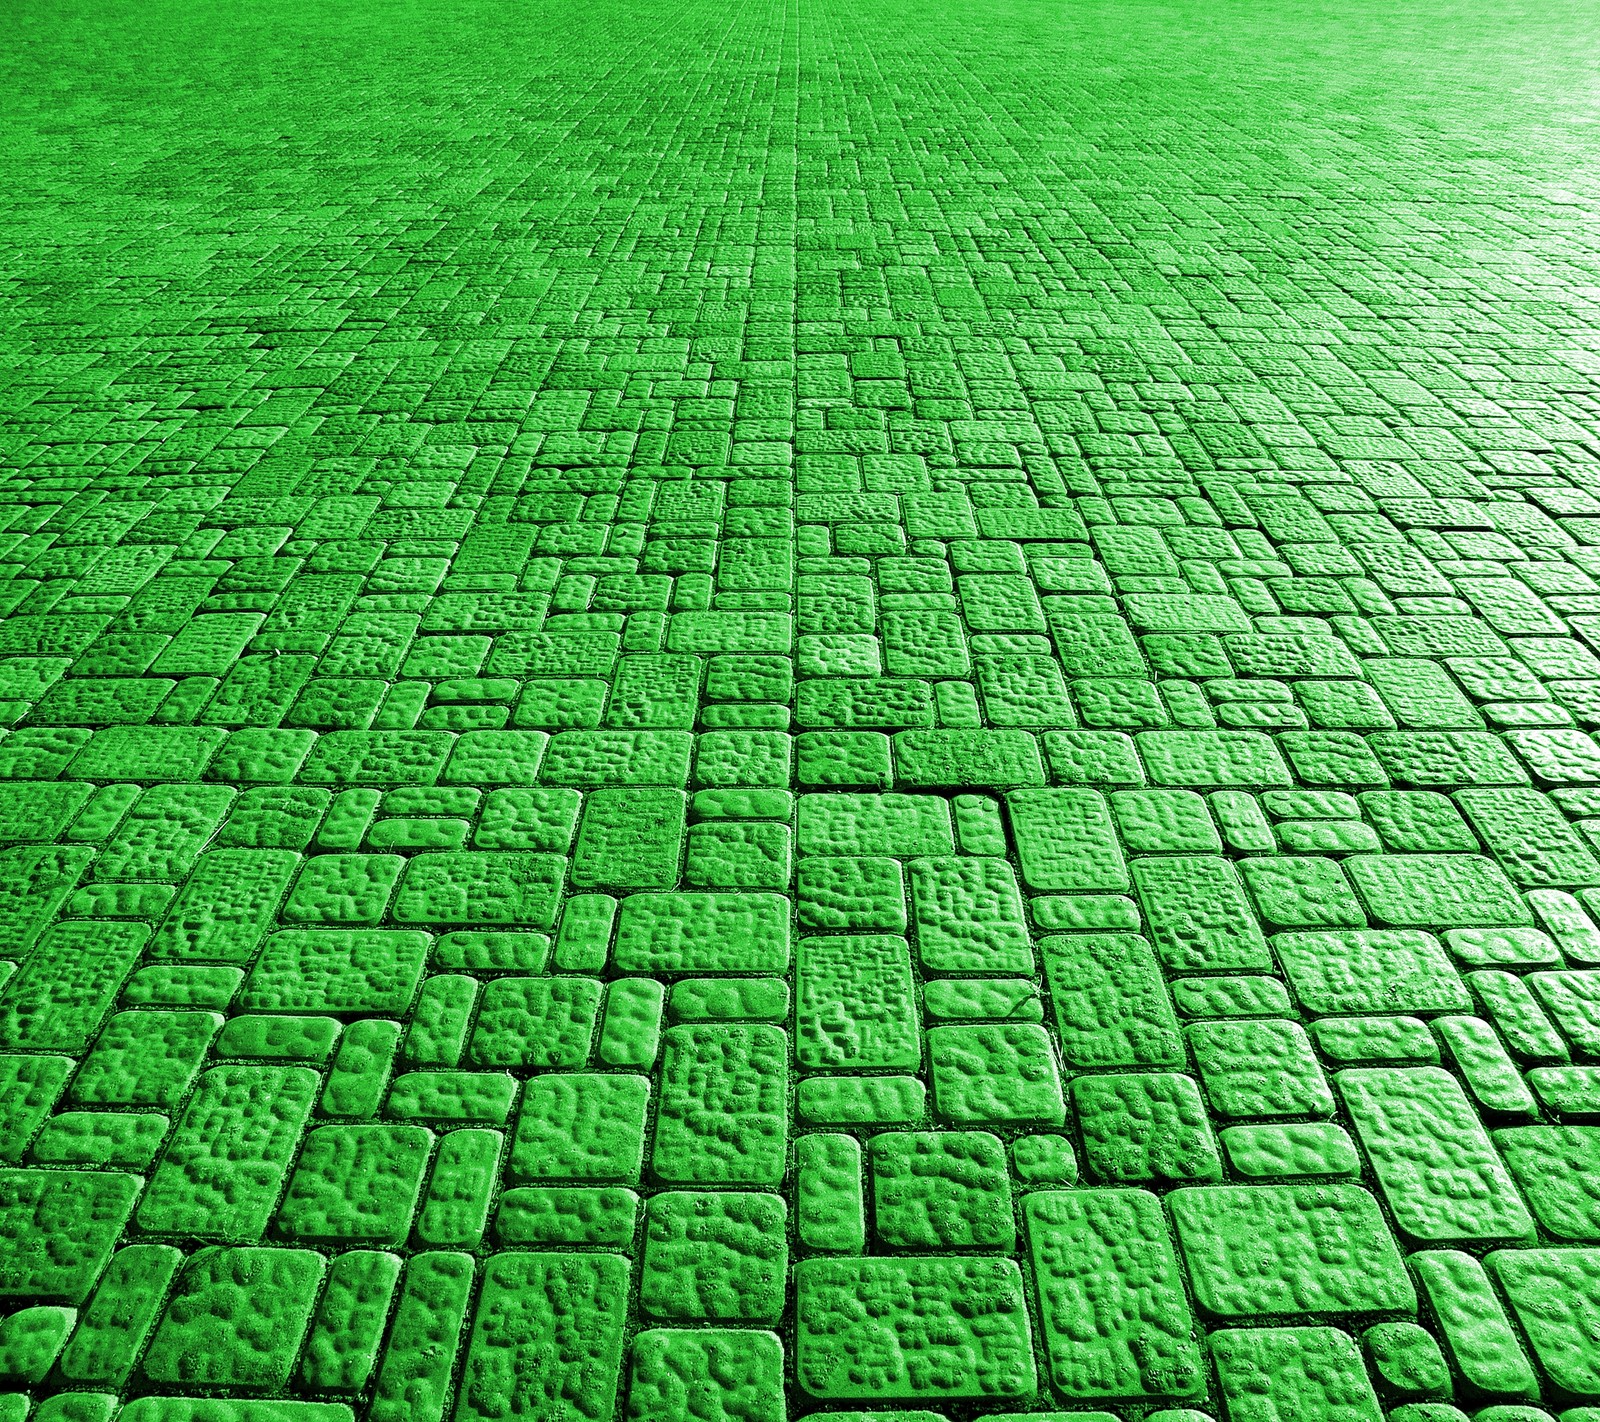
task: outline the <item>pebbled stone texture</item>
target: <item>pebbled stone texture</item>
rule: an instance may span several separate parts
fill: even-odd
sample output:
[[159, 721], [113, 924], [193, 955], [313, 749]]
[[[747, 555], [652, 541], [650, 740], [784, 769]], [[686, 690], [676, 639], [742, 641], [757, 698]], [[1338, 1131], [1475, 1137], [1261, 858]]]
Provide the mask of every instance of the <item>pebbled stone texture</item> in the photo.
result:
[[110, 0], [8, 8], [0, 210], [0, 1422], [919, 1422], [1596, 1422], [1600, 1401], [1600, 190], [1593, 161], [1594, 8], [1558, 0], [1044, 4], [404, 0]]

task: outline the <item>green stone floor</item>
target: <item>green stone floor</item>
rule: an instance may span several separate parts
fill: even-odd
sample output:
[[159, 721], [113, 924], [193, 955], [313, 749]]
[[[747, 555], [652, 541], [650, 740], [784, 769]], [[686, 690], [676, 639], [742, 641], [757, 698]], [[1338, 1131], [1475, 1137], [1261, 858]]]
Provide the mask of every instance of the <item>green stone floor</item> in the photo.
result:
[[1090, 1422], [1596, 1422], [1600, 1418], [1600, 134], [1593, 3], [1435, 0], [944, 0], [583, 0], [12, 0], [0, 64], [0, 1422], [905, 1422], [1066, 1414]]

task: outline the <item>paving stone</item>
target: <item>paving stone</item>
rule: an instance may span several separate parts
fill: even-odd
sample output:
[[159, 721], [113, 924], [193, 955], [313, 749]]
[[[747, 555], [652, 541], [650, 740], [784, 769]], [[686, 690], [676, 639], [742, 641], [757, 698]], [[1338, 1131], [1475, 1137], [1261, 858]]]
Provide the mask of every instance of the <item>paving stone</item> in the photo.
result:
[[1352, 1422], [1376, 1422], [1382, 1415], [1354, 1339], [1339, 1329], [1324, 1327], [1226, 1329], [1213, 1334], [1209, 1342], [1222, 1396], [1227, 1400], [1229, 1417], [1293, 1416], [1317, 1422], [1348, 1419]]
[[138, 1216], [141, 1227], [150, 1232], [239, 1241], [259, 1240], [276, 1203], [318, 1086], [317, 1074], [308, 1067], [220, 1066], [203, 1073], [140, 1202]]
[[1148, 921], [1150, 934], [1164, 966], [1170, 971], [1250, 972], [1271, 969], [1271, 958], [1255, 916], [1232, 864], [1219, 858], [1176, 856], [1135, 860], [1132, 869], [1134, 884]]
[[1033, 963], [1020, 895], [1010, 866], [1001, 859], [971, 855], [914, 860], [910, 867], [910, 883], [920, 962], [926, 971], [959, 973], [975, 971], [1032, 973]]
[[253, 1391], [280, 1389], [287, 1381], [308, 1323], [324, 1270], [324, 1260], [312, 1250], [259, 1247], [205, 1249], [185, 1264], [143, 1359], [142, 1373], [151, 1383], [193, 1389], [235, 1386]]
[[489, 1258], [467, 1346], [455, 1415], [463, 1419], [502, 1416], [508, 1410], [525, 1411], [538, 1400], [558, 1397], [583, 1416], [610, 1417], [620, 1372], [628, 1270], [623, 1260], [611, 1255], [504, 1253]]
[[315, 1243], [401, 1244], [407, 1236], [433, 1140], [432, 1133], [419, 1126], [340, 1125], [317, 1127], [307, 1135], [277, 1217], [277, 1226], [287, 1238]]
[[1199, 1090], [1191, 1078], [1174, 1073], [1112, 1074], [1076, 1077], [1070, 1090], [1089, 1170], [1103, 1182], [1121, 1184], [1221, 1179], [1221, 1159]]
[[788, 1044], [784, 1032], [770, 1026], [679, 1025], [665, 1031], [661, 1094], [652, 1153], [652, 1168], [658, 1177], [671, 1183], [778, 1184], [783, 1177], [786, 1146]]
[[1486, 1264], [1507, 1297], [1540, 1366], [1560, 1396], [1589, 1400], [1600, 1394], [1600, 1361], [1594, 1341], [1582, 1323], [1600, 1291], [1600, 1252], [1593, 1249], [1553, 1249], [1497, 1250], [1487, 1257]]
[[409, 1414], [436, 1422], [443, 1414], [474, 1277], [474, 1265], [471, 1255], [439, 1251], [414, 1255], [407, 1264], [395, 1313], [380, 1361], [369, 1415], [385, 1422]]
[[1249, 1180], [1269, 1181], [1281, 1177], [1311, 1177], [1354, 1178], [1360, 1173], [1361, 1161], [1353, 1142], [1343, 1127], [1330, 1123], [1275, 1123], [1226, 1127], [1218, 1134], [1224, 1155], [1232, 1171]]
[[318, 1011], [338, 1013], [405, 1013], [416, 995], [429, 942], [422, 932], [375, 929], [289, 930], [274, 933], [264, 945], [246, 982], [240, 1005], [259, 1011]]
[[1339, 1073], [1335, 1080], [1390, 1208], [1401, 1230], [1418, 1244], [1437, 1244], [1531, 1237], [1533, 1220], [1458, 1081], [1441, 1067], [1410, 1068], [1352, 1068]]
[[768, 893], [740, 893], [630, 894], [622, 903], [614, 952], [616, 966], [623, 971], [675, 973], [714, 972], [783, 972], [789, 964], [789, 910], [784, 897]]
[[876, 1235], [891, 1248], [940, 1251], [968, 1249], [1009, 1250], [1014, 1246], [1015, 1236], [1004, 1150], [999, 1140], [987, 1132], [888, 1132], [873, 1137], [870, 1146]]
[[111, 1258], [83, 1310], [79, 1322], [58, 1361], [61, 1377], [71, 1383], [120, 1389], [127, 1382], [184, 1256], [171, 1245], [134, 1244], [124, 1247]]
[[1470, 1000], [1459, 974], [1453, 969], [1434, 935], [1413, 930], [1371, 930], [1367, 931], [1291, 933], [1277, 935], [1272, 941], [1297, 997], [1312, 1012], [1322, 1014], [1378, 1012], [1390, 1013], [1460, 1011], [1470, 1008]]
[[1185, 1030], [1208, 1101], [1216, 1114], [1229, 1119], [1332, 1115], [1335, 1102], [1303, 1029], [1292, 1021], [1197, 1022]]
[[494, 1228], [501, 1243], [547, 1245], [571, 1244], [631, 1247], [634, 1238], [640, 1202], [636, 1193], [620, 1187], [554, 1187], [510, 1189], [502, 1194]]
[[865, 1205], [862, 1184], [862, 1152], [860, 1144], [852, 1135], [811, 1133], [799, 1136], [796, 1141], [797, 1180], [796, 1189], [797, 1238], [802, 1248], [810, 1251], [851, 1254], [862, 1252], [866, 1241]]
[[1190, 1186], [1168, 1196], [1178, 1239], [1201, 1308], [1218, 1319], [1229, 1320], [1263, 1315], [1302, 1316], [1358, 1315], [1381, 1310], [1413, 1311], [1416, 1295], [1375, 1199], [1357, 1185]]
[[637, 1183], [642, 1165], [646, 1110], [651, 1091], [648, 1077], [553, 1073], [531, 1081], [522, 1099], [510, 1160], [510, 1173], [519, 1180], [558, 1180]]
[[1490, 1395], [1533, 1396], [1538, 1386], [1533, 1368], [1482, 1263], [1472, 1255], [1452, 1250], [1433, 1250], [1414, 1253], [1409, 1258], [1420, 1291], [1432, 1309], [1439, 1325], [1439, 1336], [1455, 1372], [1470, 1388]]
[[629, 1388], [629, 1417], [635, 1419], [704, 1419], [708, 1422], [727, 1422], [734, 1417], [756, 1422], [778, 1422], [785, 1414], [783, 1351], [780, 1339], [773, 1333], [753, 1330], [713, 1329], [648, 1329], [634, 1339]]
[[926, 1108], [927, 1087], [920, 1078], [903, 1076], [828, 1076], [803, 1078], [796, 1087], [796, 1111], [799, 1119], [813, 1125], [866, 1125], [875, 1126], [915, 1124], [923, 1118]]
[[1374, 1383], [1388, 1398], [1448, 1395], [1451, 1390], [1450, 1373], [1439, 1345], [1429, 1333], [1413, 1322], [1379, 1323], [1363, 1333], [1361, 1340]]
[[1532, 1125], [1497, 1131], [1492, 1137], [1539, 1223], [1557, 1240], [1573, 1243], [1600, 1243], [1600, 1141], [1600, 1131], [1592, 1127]]
[[1007, 802], [1025, 881], [1031, 889], [1050, 892], [1085, 892], [1122, 890], [1128, 888], [1127, 872], [1104, 795], [1092, 790], [1055, 789], [1012, 793]]
[[776, 1322], [782, 1314], [788, 1257], [785, 1202], [777, 1195], [742, 1192], [669, 1191], [652, 1197], [648, 1206], [640, 1280], [640, 1307], [653, 1318], [665, 1320], [727, 1322]]
[[798, 951], [796, 1005], [796, 1057], [803, 1068], [843, 1070], [915, 1068], [921, 1064], [922, 1054], [909, 947], [903, 939], [886, 934], [802, 938]]
[[1065, 1111], [1057, 1065], [1043, 1026], [1016, 1025], [945, 1026], [927, 1032], [935, 1108], [942, 1119], [954, 1125], [1008, 1124], [1061, 1124]]
[[1157, 1197], [1141, 1190], [1046, 1191], [1031, 1192], [1024, 1201], [1023, 1216], [1052, 1382], [1067, 1398], [1132, 1400], [1183, 1398], [1202, 1389], [1201, 1361], [1166, 1225]]
[[[924, 1258], [920, 1259], [801, 1260], [794, 1268], [799, 1322], [795, 1375], [806, 1393], [820, 1400], [902, 1401], [1032, 1397], [1038, 1383], [1019, 1270], [1012, 1261], [996, 1259]], [[857, 1361], [869, 1356], [875, 1361], [870, 1371], [861, 1369]]]
[[306, 1386], [320, 1393], [354, 1393], [364, 1390], [377, 1361], [384, 1323], [401, 1271], [401, 1261], [395, 1254], [377, 1251], [351, 1250], [330, 1261], [325, 1289], [313, 1318], [301, 1357], [299, 1375]]

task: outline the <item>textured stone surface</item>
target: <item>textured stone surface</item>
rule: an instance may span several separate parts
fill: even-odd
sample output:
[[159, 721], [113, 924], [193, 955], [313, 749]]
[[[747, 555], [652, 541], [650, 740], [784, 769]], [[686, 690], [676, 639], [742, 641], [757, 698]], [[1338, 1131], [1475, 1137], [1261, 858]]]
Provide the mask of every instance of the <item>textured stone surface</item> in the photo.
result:
[[818, 1400], [903, 1401], [942, 1398], [1000, 1399], [1032, 1396], [1038, 1382], [1018, 1266], [1005, 1259], [928, 1259], [802, 1260], [795, 1268], [799, 1326], [796, 1365], [800, 1387]]
[[1250, 1187], [1220, 1186], [1183, 1189], [1168, 1197], [1178, 1237], [1200, 1307], [1219, 1319], [1247, 1319], [1257, 1314], [1303, 1316], [1360, 1314], [1378, 1310], [1412, 1310], [1416, 1297], [1394, 1241], [1371, 1194], [1355, 1185], [1310, 1186], [1289, 1185]]
[[1070, 1399], [1183, 1398], [1202, 1388], [1201, 1362], [1166, 1223], [1156, 1197], [1142, 1190], [1035, 1191], [1024, 1202], [1023, 1213], [1052, 1382]]
[[348, 3], [118, 1], [8, 12], [0, 350], [0, 1422], [783, 1422], [821, 1411], [862, 1422], [1595, 1422], [1600, 1182], [1600, 391], [1591, 7], [1567, 5], [956, 4]]
[[1434, 1244], [1530, 1237], [1533, 1220], [1459, 1083], [1440, 1067], [1405, 1069], [1350, 1069], [1336, 1078], [1359, 1138], [1367, 1153], [1385, 1197], [1402, 1231], [1419, 1243]]
[[648, 1207], [640, 1282], [642, 1309], [654, 1318], [673, 1321], [776, 1322], [782, 1314], [787, 1266], [786, 1209], [780, 1196], [758, 1193], [673, 1191], [653, 1196]]

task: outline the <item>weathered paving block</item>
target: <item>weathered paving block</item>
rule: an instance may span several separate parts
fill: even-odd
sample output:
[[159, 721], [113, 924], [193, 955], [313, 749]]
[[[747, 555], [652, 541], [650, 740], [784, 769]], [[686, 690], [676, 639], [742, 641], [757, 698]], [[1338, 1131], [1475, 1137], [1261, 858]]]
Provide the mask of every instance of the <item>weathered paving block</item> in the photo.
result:
[[716, 1192], [670, 1191], [653, 1196], [648, 1205], [640, 1279], [640, 1307], [652, 1318], [673, 1321], [776, 1322], [782, 1314], [788, 1259], [785, 1203], [778, 1195], [732, 1191]]
[[1335, 1106], [1333, 1095], [1322, 1073], [1303, 1028], [1290, 1021], [1259, 1020], [1255, 1021], [1197, 1023], [1185, 1029], [1210, 1107], [1224, 1118], [1258, 1118], [1332, 1115]]
[[1377, 1422], [1382, 1414], [1355, 1340], [1339, 1329], [1324, 1327], [1227, 1329], [1210, 1335], [1209, 1343], [1221, 1393], [1228, 1403], [1228, 1415], [1243, 1422], [1290, 1416], [1312, 1422]]
[[1336, 1083], [1389, 1206], [1401, 1230], [1417, 1244], [1430, 1245], [1528, 1238], [1534, 1233], [1532, 1217], [1458, 1081], [1440, 1067], [1351, 1069], [1338, 1073]]
[[614, 1255], [502, 1253], [488, 1260], [468, 1342], [455, 1415], [462, 1422], [525, 1412], [536, 1406], [555, 1407], [554, 1415], [608, 1421], [614, 1414], [626, 1317], [628, 1266]]
[[631, 894], [623, 900], [618, 920], [613, 962], [623, 971], [671, 974], [705, 972], [784, 972], [789, 964], [789, 905], [781, 895], [747, 891], [742, 893]]
[[922, 1054], [909, 947], [901, 937], [874, 935], [802, 938], [798, 950], [796, 1008], [796, 1056], [802, 1068], [844, 1070], [913, 1068], [920, 1065]]
[[1132, 867], [1133, 882], [1148, 921], [1150, 935], [1165, 967], [1172, 972], [1245, 972], [1271, 970], [1271, 956], [1233, 864], [1220, 858], [1176, 856], [1135, 860]]
[[495, 1236], [502, 1244], [573, 1245], [607, 1245], [628, 1250], [633, 1244], [640, 1204], [637, 1194], [621, 1187], [534, 1187], [507, 1190], [501, 1197], [495, 1224]]
[[914, 860], [910, 866], [910, 884], [919, 958], [926, 972], [1033, 972], [1033, 962], [1020, 896], [1010, 866], [1001, 859], [968, 855]]
[[914, 856], [949, 854], [955, 852], [948, 803], [931, 795], [803, 794], [798, 801], [797, 846], [801, 854]]
[[1354, 1143], [1342, 1126], [1327, 1122], [1237, 1125], [1218, 1132], [1225, 1158], [1234, 1172], [1247, 1180], [1269, 1181], [1281, 1177], [1355, 1178], [1362, 1166]]
[[1022, 979], [969, 979], [934, 980], [924, 984], [923, 1003], [926, 1020], [930, 1022], [977, 1020], [1042, 1021], [1043, 1011], [1037, 988], [1032, 982]]
[[1104, 795], [1096, 791], [1079, 789], [1017, 791], [1006, 797], [1025, 882], [1033, 889], [1049, 892], [1088, 892], [1125, 890], [1128, 886], [1127, 870]]
[[291, 849], [232, 849], [219, 849], [201, 855], [151, 943], [152, 956], [174, 960], [247, 963], [263, 936], [299, 862]]
[[980, 787], [999, 789], [1019, 785], [1043, 786], [1047, 778], [1035, 738], [1025, 731], [1012, 729], [905, 730], [894, 736], [894, 755], [900, 781], [915, 787]]
[[594, 978], [514, 978], [496, 978], [484, 991], [467, 1054], [473, 1065], [484, 1067], [580, 1067], [588, 1063], [601, 1002], [602, 984]]
[[141, 1183], [137, 1175], [109, 1172], [0, 1169], [0, 1296], [79, 1305], [102, 1272], [138, 1197]]
[[306, 1067], [226, 1066], [209, 1069], [201, 1077], [139, 1204], [139, 1225], [148, 1232], [234, 1241], [259, 1240], [271, 1215], [318, 1087], [317, 1073]]
[[1438, 1322], [1440, 1339], [1455, 1372], [1469, 1388], [1488, 1394], [1525, 1398], [1537, 1395], [1537, 1380], [1523, 1346], [1506, 1313], [1505, 1307], [1477, 1257], [1459, 1251], [1434, 1250], [1414, 1252], [1408, 1259], [1420, 1291]]
[[808, 1251], [850, 1254], [861, 1253], [866, 1243], [866, 1224], [862, 1177], [862, 1148], [854, 1137], [842, 1134], [812, 1133], [799, 1136], [796, 1141], [797, 1172], [795, 1189], [796, 1232], [799, 1245]]
[[81, 1314], [77, 1327], [57, 1362], [62, 1379], [74, 1384], [118, 1388], [126, 1383], [167, 1296], [168, 1289], [184, 1258], [173, 1245], [131, 1244], [120, 1250], [111, 1258]]
[[408, 860], [395, 892], [391, 915], [397, 923], [509, 925], [548, 929], [554, 927], [557, 901], [565, 868], [560, 858], [554, 855], [474, 851], [419, 854]]
[[1531, 924], [1532, 916], [1499, 866], [1484, 857], [1456, 854], [1420, 855], [1354, 855], [1343, 865], [1376, 920], [1397, 927], [1437, 927], [1494, 926]]
[[1417, 1298], [1394, 1241], [1372, 1196], [1356, 1185], [1195, 1186], [1175, 1191], [1167, 1198], [1197, 1301], [1205, 1312], [1221, 1320], [1247, 1319], [1260, 1315], [1304, 1316], [1358, 1315], [1382, 1310], [1414, 1311]]
[[374, 1390], [367, 1414], [375, 1422], [442, 1422], [449, 1396], [450, 1385], [474, 1281], [475, 1265], [471, 1254], [439, 1251], [414, 1255], [407, 1262], [395, 1311], [379, 1364]]
[[1059, 1125], [1066, 1115], [1058, 1069], [1049, 1039], [1043, 1026], [1019, 1025], [943, 1026], [927, 1032], [935, 1108], [941, 1118], [952, 1125], [1035, 1124]]
[[1070, 1069], [1183, 1065], [1183, 1048], [1171, 1001], [1148, 941], [1134, 934], [1078, 934], [1041, 938], [1039, 947], [1050, 992], [1063, 1062]]
[[782, 1422], [785, 1412], [783, 1349], [780, 1339], [772, 1332], [744, 1329], [651, 1329], [640, 1332], [633, 1341], [628, 1416], [634, 1422], [660, 1418], [704, 1418], [706, 1422]]
[[888, 1132], [874, 1136], [869, 1144], [877, 1238], [892, 1248], [943, 1252], [962, 1249], [1011, 1250], [1015, 1236], [1004, 1149], [997, 1137], [985, 1132]]
[[1600, 1243], [1600, 1127], [1533, 1125], [1495, 1131], [1493, 1139], [1540, 1225], [1559, 1241], [1574, 1243]]
[[428, 948], [428, 937], [421, 932], [375, 929], [294, 929], [277, 932], [267, 940], [245, 984], [239, 1004], [253, 1011], [405, 1014], [414, 999]]
[[677, 883], [686, 809], [682, 791], [656, 789], [596, 790], [588, 796], [576, 843], [572, 872], [574, 886], [584, 888], [671, 888]]
[[1315, 1014], [1448, 1012], [1470, 1010], [1470, 998], [1460, 977], [1433, 935], [1413, 930], [1368, 930], [1364, 931], [1299, 932], [1275, 935], [1273, 945], [1299, 1001]]
[[250, 1247], [207, 1249], [192, 1257], [178, 1276], [172, 1297], [152, 1337], [142, 1365], [143, 1376], [152, 1383], [186, 1391], [233, 1386], [252, 1391], [277, 1390], [286, 1383], [305, 1332], [324, 1271], [324, 1259], [312, 1250]]
[[23, 965], [0, 992], [0, 1049], [13, 1050], [81, 1052], [95, 1033], [150, 935], [148, 925], [135, 922], [76, 921], [59, 923], [45, 933]]
[[1142, 1190], [1040, 1191], [1026, 1196], [1023, 1215], [1052, 1381], [1069, 1399], [1182, 1399], [1198, 1393], [1203, 1385], [1201, 1362], [1166, 1223], [1156, 1197]]
[[[802, 1389], [817, 1400], [904, 1401], [1032, 1397], [1038, 1382], [1019, 1269], [1013, 1261], [996, 1259], [924, 1258], [920, 1259], [803, 1259], [794, 1268], [798, 1317], [796, 1376]], [[860, 1365], [870, 1357], [874, 1365], [868, 1370]]]
[[663, 1033], [663, 1062], [651, 1168], [664, 1182], [775, 1185], [783, 1178], [787, 1143], [787, 1038], [773, 1026], [679, 1025]]
[[1081, 1076], [1072, 1081], [1071, 1096], [1081, 1132], [1087, 1167], [1099, 1180], [1117, 1184], [1221, 1179], [1221, 1159], [1199, 1090], [1191, 1078], [1175, 1073], [1124, 1074], [1112, 1073]]
[[1600, 1249], [1543, 1249], [1497, 1250], [1486, 1258], [1487, 1267], [1507, 1297], [1541, 1367], [1558, 1395], [1586, 1401], [1600, 1400], [1600, 1349], [1585, 1322], [1600, 1301]]
[[302, 1352], [298, 1373], [305, 1386], [318, 1393], [353, 1393], [363, 1391], [376, 1365], [383, 1328], [403, 1264], [394, 1253], [354, 1249], [339, 1255], [329, 1263], [325, 1290], [313, 1318]]
[[419, 1126], [332, 1125], [315, 1128], [307, 1135], [277, 1215], [277, 1225], [284, 1237], [309, 1243], [360, 1243], [396, 1245], [405, 1241], [434, 1139], [431, 1132]]
[[553, 1073], [530, 1080], [523, 1096], [510, 1155], [509, 1174], [518, 1181], [546, 1180], [615, 1183], [638, 1183], [645, 1145], [645, 1116], [651, 1093], [650, 1079], [642, 1076]]

